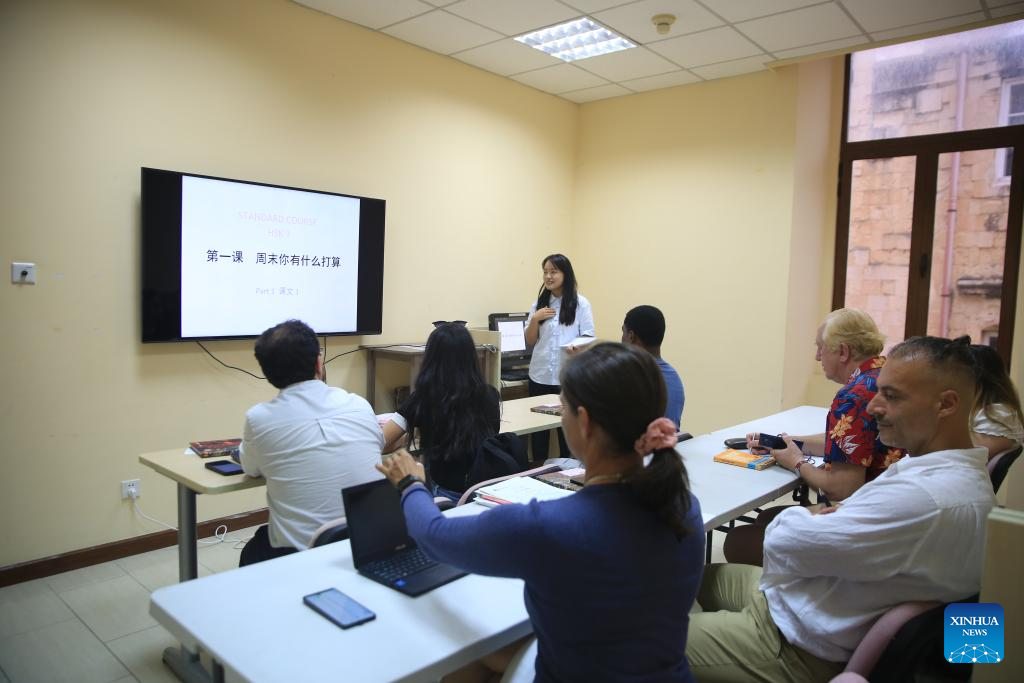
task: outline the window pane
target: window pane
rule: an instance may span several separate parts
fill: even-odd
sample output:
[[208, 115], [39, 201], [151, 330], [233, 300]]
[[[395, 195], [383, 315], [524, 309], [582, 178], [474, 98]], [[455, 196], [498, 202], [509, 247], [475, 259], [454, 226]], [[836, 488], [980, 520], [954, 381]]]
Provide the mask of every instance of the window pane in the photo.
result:
[[977, 343], [990, 343], [998, 335], [1005, 252], [1009, 186], [998, 182], [996, 165], [1006, 150], [979, 150], [967, 152], [943, 154], [939, 156], [934, 235], [927, 333], [945, 337], [955, 337], [967, 334]]
[[845, 297], [845, 305], [865, 310], [876, 322], [886, 338], [886, 348], [904, 339], [915, 175], [915, 157], [897, 157], [855, 161], [852, 166], [851, 201]]
[[1024, 20], [964, 32], [858, 52], [852, 55], [847, 140], [858, 141], [940, 133], [1008, 125], [1008, 116], [1024, 111], [1024, 88], [1003, 86], [1024, 76]]

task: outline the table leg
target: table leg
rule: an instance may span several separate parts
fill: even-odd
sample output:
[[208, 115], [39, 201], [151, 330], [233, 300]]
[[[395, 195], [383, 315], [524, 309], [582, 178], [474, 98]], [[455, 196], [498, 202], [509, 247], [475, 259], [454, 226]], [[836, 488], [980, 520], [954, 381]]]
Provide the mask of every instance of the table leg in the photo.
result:
[[184, 485], [180, 483], [177, 484], [178, 492], [178, 538], [179, 560], [179, 581], [184, 582], [197, 578], [197, 539], [196, 516], [196, 493]]
[[164, 650], [163, 657], [164, 662], [180, 680], [186, 683], [211, 683], [212, 678], [208, 672], [202, 667], [198, 653], [192, 653], [183, 646], [178, 647], [169, 647]]

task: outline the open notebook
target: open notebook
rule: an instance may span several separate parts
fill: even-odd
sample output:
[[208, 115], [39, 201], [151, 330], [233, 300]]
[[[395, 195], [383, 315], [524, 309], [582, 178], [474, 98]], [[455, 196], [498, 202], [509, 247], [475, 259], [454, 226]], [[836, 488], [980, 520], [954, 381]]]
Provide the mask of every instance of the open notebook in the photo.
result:
[[474, 502], [490, 507], [507, 503], [527, 503], [535, 499], [541, 501], [558, 499], [572, 494], [572, 491], [556, 487], [529, 477], [515, 477], [478, 489], [476, 498]]

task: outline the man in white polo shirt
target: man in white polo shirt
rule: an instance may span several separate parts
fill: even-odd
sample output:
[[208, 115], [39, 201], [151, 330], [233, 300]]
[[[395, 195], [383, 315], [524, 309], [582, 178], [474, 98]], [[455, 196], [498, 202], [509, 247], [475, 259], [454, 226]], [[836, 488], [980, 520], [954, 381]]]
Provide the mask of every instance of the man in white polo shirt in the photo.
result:
[[383, 434], [367, 401], [361, 397], [327, 385], [323, 380], [323, 357], [316, 334], [309, 326], [299, 320], [289, 320], [265, 331], [255, 342], [255, 355], [268, 381], [281, 391], [272, 400], [258, 404], [247, 411], [239, 458], [246, 474], [265, 477], [270, 519], [245, 546], [240, 557], [241, 566], [289, 554], [308, 547], [313, 534], [322, 524], [344, 515], [341, 492], [344, 488], [380, 478], [373, 466], [379, 462], [383, 444]]
[[874, 621], [892, 607], [910, 600], [958, 601], [979, 591], [987, 516], [995, 502], [985, 463], [986, 449], [973, 447], [968, 425], [977, 381], [967, 337], [954, 340], [918, 336], [893, 347], [877, 380], [878, 392], [867, 408], [876, 419], [881, 440], [910, 453], [837, 506], [814, 513], [798, 506], [782, 512], [766, 529], [763, 569], [741, 564], [711, 565], [706, 569], [698, 600], [705, 612], [691, 616], [687, 646], [689, 663], [697, 681], [826, 681], [840, 671]]

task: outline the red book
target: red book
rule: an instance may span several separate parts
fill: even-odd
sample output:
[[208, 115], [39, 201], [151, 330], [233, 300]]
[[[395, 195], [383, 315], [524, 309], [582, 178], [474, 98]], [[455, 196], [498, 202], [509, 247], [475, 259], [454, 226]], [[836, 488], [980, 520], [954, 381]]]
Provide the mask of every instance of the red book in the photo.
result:
[[241, 438], [235, 438], [231, 439], [199, 441], [190, 442], [190, 446], [193, 451], [202, 458], [218, 457], [223, 456], [233, 456], [238, 454]]

